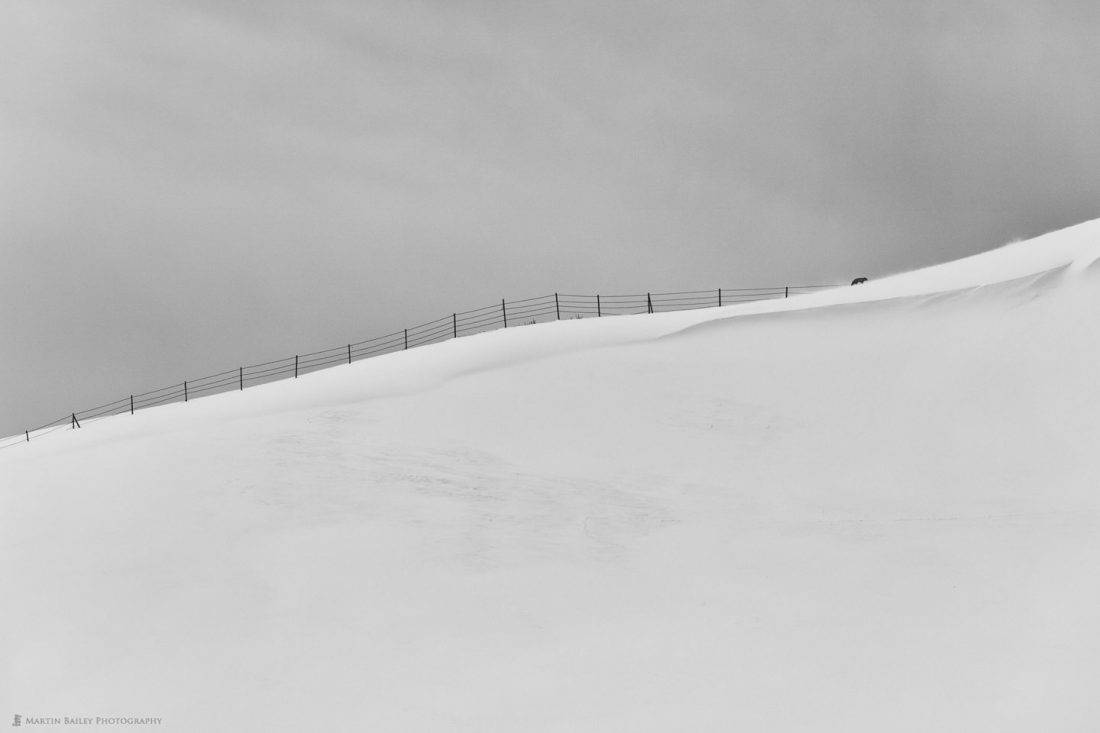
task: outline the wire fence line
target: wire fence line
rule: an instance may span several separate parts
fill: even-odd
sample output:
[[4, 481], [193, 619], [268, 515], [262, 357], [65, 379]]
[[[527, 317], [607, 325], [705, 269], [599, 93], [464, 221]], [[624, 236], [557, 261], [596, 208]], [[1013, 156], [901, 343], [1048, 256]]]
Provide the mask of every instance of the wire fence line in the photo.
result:
[[235, 368], [138, 394], [132, 394], [109, 403], [74, 412], [34, 428], [27, 428], [23, 434], [3, 439], [0, 448], [13, 447], [61, 429], [80, 429], [81, 423], [174, 402], [187, 402], [198, 397], [235, 390], [288, 378], [372, 357], [487, 331], [556, 320], [701, 309], [769, 299], [783, 298], [837, 285], [789, 285], [763, 288], [723, 288], [708, 290], [634, 294], [590, 295], [560, 293], [510, 301], [503, 299], [498, 303], [464, 311], [456, 311], [438, 319], [368, 339], [322, 350]]

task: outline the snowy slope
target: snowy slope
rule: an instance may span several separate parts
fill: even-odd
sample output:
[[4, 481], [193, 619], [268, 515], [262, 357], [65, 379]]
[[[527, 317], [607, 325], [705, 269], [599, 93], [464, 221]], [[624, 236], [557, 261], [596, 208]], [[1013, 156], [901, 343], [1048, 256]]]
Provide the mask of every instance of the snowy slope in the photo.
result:
[[963, 260], [850, 288], [712, 310], [552, 323], [488, 333], [228, 394], [98, 421], [0, 454], [0, 714], [160, 716], [163, 730], [508, 730], [1075, 731], [1100, 729], [1094, 682], [1100, 675], [1100, 498], [1100, 384], [1100, 222], [1092, 222]]

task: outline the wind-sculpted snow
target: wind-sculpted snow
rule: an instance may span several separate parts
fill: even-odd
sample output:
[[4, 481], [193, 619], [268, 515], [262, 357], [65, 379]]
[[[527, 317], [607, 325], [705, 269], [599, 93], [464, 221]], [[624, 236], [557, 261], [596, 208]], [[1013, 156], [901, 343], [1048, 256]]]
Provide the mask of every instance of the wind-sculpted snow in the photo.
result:
[[1092, 681], [1100, 675], [1100, 525], [1100, 386], [1094, 372], [1100, 357], [1100, 224], [1091, 222], [964, 260], [813, 295], [700, 311], [563, 322], [488, 333], [234, 393], [105, 420], [0, 454], [0, 660], [0, 706], [9, 716], [160, 716], [165, 730], [532, 730], [1079, 731], [1100, 728]]

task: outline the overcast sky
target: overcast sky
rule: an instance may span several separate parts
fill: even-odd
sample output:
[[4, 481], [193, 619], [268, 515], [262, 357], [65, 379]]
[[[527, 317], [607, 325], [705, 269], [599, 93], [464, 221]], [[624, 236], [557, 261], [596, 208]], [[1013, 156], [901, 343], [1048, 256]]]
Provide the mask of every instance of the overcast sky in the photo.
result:
[[1100, 215], [1100, 4], [1093, 2], [612, 2], [201, 2], [0, 0], [0, 434], [11, 434], [81, 408], [219, 370], [348, 342], [500, 299], [563, 292], [626, 292], [847, 281], [952, 259]]

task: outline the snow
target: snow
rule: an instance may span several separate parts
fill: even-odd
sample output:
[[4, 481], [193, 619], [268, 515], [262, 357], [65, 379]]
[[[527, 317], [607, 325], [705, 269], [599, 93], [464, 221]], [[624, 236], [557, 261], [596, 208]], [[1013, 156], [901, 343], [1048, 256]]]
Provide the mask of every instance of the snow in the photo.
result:
[[1100, 539], [1098, 528], [1100, 220], [944, 265], [816, 294], [707, 310], [550, 323], [482, 334], [245, 390], [108, 418], [0, 452], [0, 713], [30, 716], [158, 716], [161, 730], [493, 730], [1076, 731], [1100, 728], [1094, 681], [1100, 673]]

